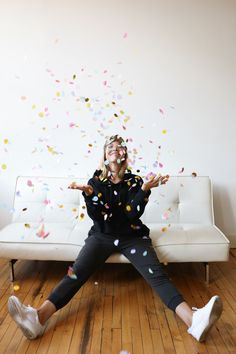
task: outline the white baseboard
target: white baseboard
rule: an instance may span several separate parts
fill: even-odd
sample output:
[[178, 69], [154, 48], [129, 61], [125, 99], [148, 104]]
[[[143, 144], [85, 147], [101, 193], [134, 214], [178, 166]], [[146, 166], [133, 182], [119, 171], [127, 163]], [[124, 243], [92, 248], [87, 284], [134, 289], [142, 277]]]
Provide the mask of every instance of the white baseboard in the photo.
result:
[[227, 238], [229, 239], [230, 243], [230, 248], [236, 248], [236, 235], [228, 235]]

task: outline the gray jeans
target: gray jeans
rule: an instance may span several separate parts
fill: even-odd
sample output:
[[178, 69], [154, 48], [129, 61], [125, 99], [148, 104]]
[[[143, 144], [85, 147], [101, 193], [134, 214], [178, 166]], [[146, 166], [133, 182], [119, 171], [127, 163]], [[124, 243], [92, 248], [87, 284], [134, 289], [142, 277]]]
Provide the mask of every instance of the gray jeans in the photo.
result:
[[100, 266], [104, 264], [107, 258], [112, 254], [118, 252], [126, 256], [132, 264], [150, 285], [160, 297], [167, 307], [174, 311], [178, 305], [184, 301], [183, 297], [177, 290], [167, 275], [158, 259], [149, 236], [137, 237], [128, 236], [119, 238], [114, 236], [100, 233], [93, 233], [85, 241], [85, 243], [73, 265], [73, 276], [66, 275], [59, 283], [49, 296], [48, 298], [55, 306], [57, 310], [65, 306], [87, 280]]

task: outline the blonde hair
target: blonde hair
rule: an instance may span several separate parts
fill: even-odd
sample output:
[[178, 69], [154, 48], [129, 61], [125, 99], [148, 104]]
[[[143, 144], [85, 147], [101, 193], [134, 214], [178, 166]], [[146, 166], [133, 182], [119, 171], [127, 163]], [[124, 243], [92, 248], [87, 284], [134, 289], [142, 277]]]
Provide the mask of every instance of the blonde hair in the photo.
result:
[[103, 149], [103, 156], [100, 165], [99, 169], [101, 170], [101, 173], [99, 177], [101, 180], [106, 179], [109, 177], [109, 171], [110, 173], [109, 167], [110, 166], [105, 164], [106, 158], [106, 147], [110, 144], [116, 141], [124, 148], [125, 152], [124, 160], [120, 162], [120, 168], [118, 173], [118, 177], [122, 179], [123, 178], [128, 165], [128, 156], [126, 144], [123, 138], [117, 134], [109, 137], [106, 137], [106, 140]]

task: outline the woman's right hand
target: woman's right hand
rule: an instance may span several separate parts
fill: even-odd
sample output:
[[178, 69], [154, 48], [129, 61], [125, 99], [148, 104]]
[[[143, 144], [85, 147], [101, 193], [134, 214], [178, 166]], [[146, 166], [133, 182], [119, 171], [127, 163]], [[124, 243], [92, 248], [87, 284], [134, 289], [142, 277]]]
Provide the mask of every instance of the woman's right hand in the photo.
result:
[[93, 187], [89, 185], [81, 184], [77, 184], [76, 182], [72, 182], [68, 187], [70, 189], [75, 189], [83, 191], [88, 196], [92, 195], [93, 191]]

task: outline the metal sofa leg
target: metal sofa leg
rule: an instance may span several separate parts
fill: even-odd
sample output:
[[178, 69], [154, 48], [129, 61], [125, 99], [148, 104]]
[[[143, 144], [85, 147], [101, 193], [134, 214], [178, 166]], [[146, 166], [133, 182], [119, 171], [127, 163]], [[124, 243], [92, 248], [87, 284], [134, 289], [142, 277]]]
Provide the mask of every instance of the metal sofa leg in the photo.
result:
[[10, 271], [10, 281], [13, 282], [14, 282], [14, 264], [16, 263], [17, 259], [12, 259], [9, 261]]
[[205, 270], [205, 279], [206, 285], [209, 285], [209, 263], [208, 262], [204, 262]]

